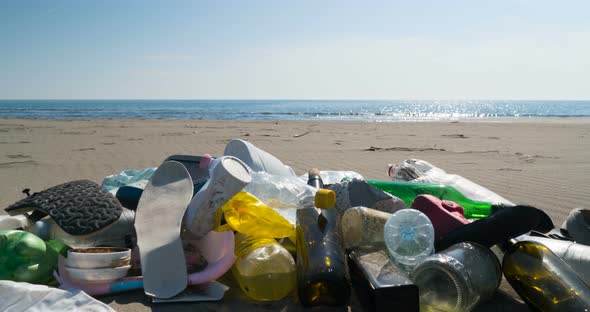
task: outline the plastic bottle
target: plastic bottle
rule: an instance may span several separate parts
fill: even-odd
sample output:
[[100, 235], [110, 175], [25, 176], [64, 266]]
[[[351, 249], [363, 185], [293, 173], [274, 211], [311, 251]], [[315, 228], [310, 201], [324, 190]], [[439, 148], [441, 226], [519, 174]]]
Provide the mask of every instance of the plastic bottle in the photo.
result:
[[[305, 306], [319, 306], [323, 305], [336, 306], [346, 304], [350, 296], [351, 288], [346, 256], [342, 241], [342, 235], [339, 229], [336, 209], [329, 209], [303, 208], [296, 211], [297, 221], [296, 233], [298, 294], [301, 303]], [[318, 187], [323, 186], [321, 178], [314, 173], [309, 175], [308, 184]]]
[[404, 209], [394, 213], [386, 222], [384, 228], [384, 239], [390, 256], [394, 262], [402, 269], [409, 271], [424, 258], [432, 254], [434, 250], [434, 229], [432, 224], [428, 217], [419, 211], [414, 209]]
[[487, 248], [474, 243], [459, 243], [439, 253], [427, 257], [415, 267], [410, 276], [420, 290], [420, 297], [421, 311], [431, 311], [466, 312], [470, 311], [480, 302], [490, 299], [500, 284], [502, 273], [496, 256]]
[[341, 219], [341, 228], [343, 235], [343, 242], [346, 249], [361, 247], [380, 245], [384, 244], [384, 225], [391, 216], [392, 214], [365, 207], [352, 207], [344, 212]]
[[36, 222], [32, 228], [32, 232], [39, 237], [45, 240], [55, 240], [60, 241], [73, 248], [86, 247], [131, 247], [134, 245], [135, 235], [134, 222], [135, 212], [124, 208], [120, 218], [107, 228], [90, 234], [81, 236], [71, 235], [62, 230], [50, 217]]
[[504, 205], [471, 200], [454, 188], [443, 184], [436, 184], [420, 183], [396, 181], [387, 181], [367, 180], [367, 182], [375, 187], [399, 198], [403, 200], [406, 206], [410, 207], [416, 196], [423, 194], [427, 194], [435, 196], [440, 199], [453, 201], [463, 207], [465, 218], [483, 218], [492, 214], [495, 210], [500, 209]]
[[529, 241], [517, 242], [511, 239], [503, 258], [502, 270], [509, 283], [525, 302], [537, 311], [590, 311], [590, 289], [576, 274], [568, 265], [543, 244]]
[[398, 165], [389, 165], [388, 170], [388, 175], [395, 181], [402, 181], [422, 183], [431, 183], [448, 185], [455, 188], [467, 197], [473, 200], [479, 201], [499, 203], [511, 206], [515, 204], [486, 188], [471, 181], [459, 175], [447, 173], [442, 169], [435, 166], [423, 160], [415, 159], [408, 159], [403, 161]]
[[272, 301], [279, 300], [290, 294], [296, 288], [296, 267], [295, 262], [291, 254], [274, 239], [270, 238], [258, 238], [237, 233], [236, 236], [236, 247], [235, 251], [237, 258], [236, 262], [232, 268], [232, 272], [240, 287], [249, 298], [260, 301]]
[[276, 211], [294, 225], [296, 222], [296, 210], [302, 208], [312, 208], [318, 206], [323, 206], [326, 201], [330, 202], [332, 200], [324, 199], [327, 196], [331, 197], [336, 195], [319, 195], [326, 193], [308, 185], [298, 177], [273, 175], [265, 172], [251, 172], [252, 180], [243, 190], [253, 195], [268, 206]]

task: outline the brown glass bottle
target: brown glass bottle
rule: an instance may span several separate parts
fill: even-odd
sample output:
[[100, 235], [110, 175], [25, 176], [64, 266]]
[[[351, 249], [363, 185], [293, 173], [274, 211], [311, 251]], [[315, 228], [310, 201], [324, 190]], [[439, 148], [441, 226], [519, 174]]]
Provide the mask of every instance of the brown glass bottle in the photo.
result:
[[590, 289], [563, 260], [558, 257], [549, 249], [540, 243], [528, 241], [523, 241], [518, 243], [510, 242], [504, 255], [502, 268], [506, 279], [525, 302], [536, 310], [541, 311], [590, 311]]
[[[297, 218], [296, 229], [298, 295], [301, 303], [305, 306], [318, 306], [322, 305], [335, 306], [347, 304], [351, 290], [345, 251], [342, 242], [342, 237], [337, 222], [337, 211], [333, 209], [322, 209], [311, 208], [307, 209], [298, 209], [296, 214]], [[322, 187], [320, 175], [310, 175], [308, 184], [317, 187]]]

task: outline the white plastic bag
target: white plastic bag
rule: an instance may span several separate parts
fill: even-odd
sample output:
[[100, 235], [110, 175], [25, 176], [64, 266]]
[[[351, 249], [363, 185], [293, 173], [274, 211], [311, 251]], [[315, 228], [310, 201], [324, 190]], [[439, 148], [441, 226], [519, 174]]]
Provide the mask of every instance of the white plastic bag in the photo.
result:
[[25, 311], [29, 312], [44, 311], [54, 311], [58, 312], [69, 311], [73, 312], [77, 311], [114, 312], [114, 310], [107, 305], [91, 297], [82, 291], [67, 291], [46, 286], [26, 283], [0, 280], [0, 311], [9, 312], [18, 312]]

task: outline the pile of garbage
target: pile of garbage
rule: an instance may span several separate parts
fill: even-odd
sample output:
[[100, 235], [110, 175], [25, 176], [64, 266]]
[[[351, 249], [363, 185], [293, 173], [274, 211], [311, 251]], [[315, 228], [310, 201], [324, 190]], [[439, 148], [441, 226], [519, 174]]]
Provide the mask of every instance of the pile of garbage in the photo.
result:
[[450, 174], [423, 160], [409, 159], [389, 167], [389, 180], [365, 180], [361, 174], [350, 171], [323, 171], [313, 168], [301, 177], [277, 158], [246, 141], [236, 139], [229, 142], [222, 157], [178, 155], [169, 156], [159, 167], [125, 171], [105, 178], [101, 185], [85, 180], [67, 182], [27, 196], [5, 209], [9, 216], [0, 216], [0, 310], [23, 310], [35, 306], [48, 310], [89, 309], [108, 311], [112, 309], [91, 297], [142, 289], [153, 302], [204, 301], [222, 300], [228, 287], [215, 280], [230, 273], [246, 296], [255, 301], [276, 301], [292, 295], [305, 307], [348, 305], [353, 288], [367, 310], [432, 311], [470, 311], [493, 296], [504, 277], [526, 303], [538, 311], [588, 311], [590, 304], [590, 210], [575, 208], [561, 227], [555, 228], [549, 216], [539, 208], [515, 204], [493, 192], [458, 175]]

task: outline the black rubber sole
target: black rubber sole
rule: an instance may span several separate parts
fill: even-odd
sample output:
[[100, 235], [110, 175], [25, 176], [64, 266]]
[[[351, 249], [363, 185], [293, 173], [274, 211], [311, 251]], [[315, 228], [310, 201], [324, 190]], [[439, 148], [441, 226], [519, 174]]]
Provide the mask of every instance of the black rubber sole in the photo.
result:
[[120, 217], [123, 208], [117, 199], [94, 182], [86, 180], [79, 180], [58, 185], [32, 195], [13, 204], [4, 210], [10, 215], [16, 215], [25, 213], [31, 211], [40, 211], [47, 214], [67, 233], [73, 235], [84, 235], [92, 233], [102, 229], [113, 223]]

